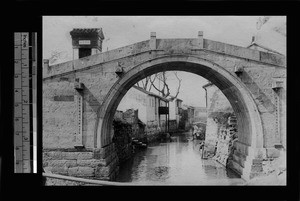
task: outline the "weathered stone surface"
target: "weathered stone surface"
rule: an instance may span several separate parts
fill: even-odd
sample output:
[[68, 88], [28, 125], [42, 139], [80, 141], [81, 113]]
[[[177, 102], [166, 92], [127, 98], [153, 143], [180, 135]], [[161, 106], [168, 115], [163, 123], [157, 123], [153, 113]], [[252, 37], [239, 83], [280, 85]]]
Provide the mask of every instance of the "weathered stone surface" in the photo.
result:
[[76, 167], [77, 165], [77, 164], [76, 160], [49, 160], [47, 166], [58, 167], [68, 167], [66, 168], [72, 167]]
[[252, 166], [251, 171], [254, 172], [262, 172], [263, 170], [262, 166]]
[[69, 168], [65, 166], [64, 167], [54, 166], [56, 167], [51, 167], [49, 170], [53, 173], [55, 174], [68, 175], [68, 172]]
[[68, 175], [73, 176], [82, 177], [80, 176], [85, 177], [93, 177], [95, 173], [95, 169], [90, 167], [72, 167], [74, 168], [69, 168], [68, 171]]
[[78, 152], [64, 152], [63, 154], [65, 159], [70, 160], [77, 160], [78, 159], [78, 155], [81, 153]]
[[46, 160], [59, 160], [64, 159], [64, 156], [62, 152], [50, 151], [52, 152], [44, 152], [43, 155], [43, 159]]
[[[133, 83], [149, 73], [156, 73], [158, 68], [166, 70], [183, 70], [197, 74], [211, 81], [219, 87], [226, 96], [236, 114], [239, 134], [238, 139], [246, 147], [238, 146], [239, 151], [248, 154], [247, 146], [252, 144], [252, 129], [257, 129], [254, 133], [262, 131], [263, 147], [273, 147], [277, 141], [285, 141], [286, 137], [285, 126], [285, 107], [277, 106], [271, 82], [274, 77], [279, 78], [286, 77], [286, 69], [285, 58], [279, 55], [264, 53], [254, 50], [204, 39], [203, 49], [199, 45], [199, 39], [156, 39], [156, 50], [150, 50], [149, 40], [88, 57], [44, 68], [43, 73], [43, 148], [59, 149], [64, 148], [74, 148], [78, 126], [77, 115], [78, 110], [76, 101], [70, 101], [71, 98], [66, 101], [54, 101], [59, 97], [66, 96], [71, 97], [78, 93], [74, 88], [75, 76], [85, 85], [82, 92], [83, 100], [83, 124], [82, 141], [85, 148], [103, 147], [93, 155], [89, 154], [67, 153], [50, 153], [44, 154], [45, 161], [43, 165], [49, 165], [49, 160], [90, 160], [94, 158], [106, 160], [115, 148], [107, 148], [111, 142], [111, 124], [115, 105], [109, 103], [116, 103], [122, 91], [129, 87], [128, 83]], [[120, 78], [114, 72], [119, 65], [123, 66], [126, 73]], [[283, 86], [280, 103], [285, 104], [286, 86]], [[245, 70], [240, 76], [233, 72], [236, 66], [241, 67]], [[280, 107], [279, 119], [276, 120], [275, 110]], [[280, 130], [281, 136], [276, 136], [275, 128]], [[101, 133], [103, 128], [108, 129], [106, 133]], [[165, 65], [173, 62], [177, 65]], [[207, 142], [214, 143], [213, 139]], [[216, 105], [223, 104], [219, 101]], [[280, 142], [285, 146], [286, 142]], [[279, 122], [276, 126], [274, 122]]]
[[78, 155], [77, 159], [80, 160], [88, 160], [93, 158], [93, 152], [80, 152], [82, 153], [78, 153]]
[[114, 151], [115, 151], [115, 148], [114, 143], [112, 143], [107, 146], [99, 149], [95, 149], [94, 152], [94, 158], [98, 159], [102, 159], [105, 158]]
[[276, 139], [276, 114], [274, 113], [262, 113], [261, 117], [264, 127], [264, 143], [265, 147], [273, 147], [277, 140]]
[[65, 180], [53, 178], [47, 178], [46, 181], [45, 185], [48, 186], [80, 186], [87, 185], [83, 182], [80, 182]]
[[269, 54], [265, 52], [260, 52], [260, 61], [274, 64], [275, 65], [284, 66], [286, 65], [286, 61], [284, 56], [282, 56], [274, 54]]
[[77, 165], [80, 166], [86, 166], [96, 168], [98, 166], [103, 165], [102, 161], [101, 161], [97, 159], [91, 159], [89, 160], [77, 160]]
[[266, 151], [267, 157], [270, 158], [278, 158], [280, 154], [280, 151], [274, 148], [267, 148]]
[[118, 164], [118, 161], [115, 157], [115, 160], [114, 160], [106, 166], [101, 166], [96, 168], [95, 173], [97, 178], [98, 176], [101, 177], [108, 177], [111, 173], [111, 172], [115, 170], [115, 169]]

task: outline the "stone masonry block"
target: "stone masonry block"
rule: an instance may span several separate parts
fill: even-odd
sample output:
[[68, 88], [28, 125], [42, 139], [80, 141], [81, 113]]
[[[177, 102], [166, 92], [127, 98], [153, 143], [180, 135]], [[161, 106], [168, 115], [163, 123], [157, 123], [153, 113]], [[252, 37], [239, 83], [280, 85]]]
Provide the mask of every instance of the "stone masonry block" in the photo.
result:
[[94, 176], [94, 168], [90, 167], [72, 167], [74, 168], [69, 168], [68, 171], [68, 175], [72, 176], [83, 177], [89, 177]]
[[262, 161], [264, 160], [260, 159], [254, 159], [252, 160], [253, 164], [262, 164]]
[[108, 166], [105, 166], [97, 167], [95, 173], [96, 177], [103, 176], [109, 176], [112, 171], [116, 168], [118, 164], [118, 161], [115, 157], [115, 161], [114, 159]]
[[262, 165], [252, 165], [251, 170], [251, 171], [256, 172], [262, 172], [263, 170], [263, 169]]
[[68, 175], [68, 168], [66, 167], [59, 167], [55, 166], [57, 167], [52, 167], [51, 170], [51, 172], [55, 174]]
[[81, 152], [77, 154], [79, 155], [78, 156], [77, 159], [80, 160], [88, 160], [92, 159], [94, 154], [92, 153], [94, 152]]
[[268, 158], [278, 158], [280, 155], [280, 151], [274, 148], [267, 148], [266, 150], [266, 154]]
[[248, 155], [248, 146], [244, 144], [236, 142], [235, 144], [236, 150], [240, 153], [244, 155]]
[[260, 61], [270, 63], [281, 66], [286, 66], [286, 61], [284, 56], [282, 56], [278, 55], [265, 52], [261, 51], [260, 52]]
[[59, 167], [68, 167], [66, 168], [72, 167], [76, 167], [77, 165], [76, 160], [50, 160], [49, 162], [48, 160], [48, 165], [46, 166]]
[[64, 152], [64, 158], [68, 160], [75, 160], [73, 159], [77, 160], [79, 152]]
[[91, 167], [78, 167], [78, 176], [94, 176], [95, 174], [95, 169]]
[[99, 159], [100, 163], [102, 166], [106, 166], [112, 162], [117, 156], [116, 152], [113, 152], [113, 153], [109, 155], [105, 158], [103, 158]]
[[77, 165], [80, 166], [86, 166], [95, 168], [96, 167], [101, 166], [103, 165], [102, 161], [101, 161], [97, 159], [92, 159], [88, 160], [77, 160]]
[[62, 152], [52, 151], [50, 152], [44, 152], [43, 155], [43, 160], [59, 160], [64, 159], [64, 154]]
[[99, 149], [95, 149], [94, 152], [94, 158], [98, 159], [105, 158], [110, 154], [115, 151], [115, 147], [113, 143], [111, 143], [111, 144], [105, 147]]
[[48, 165], [48, 161], [43, 161], [43, 167], [47, 167]]

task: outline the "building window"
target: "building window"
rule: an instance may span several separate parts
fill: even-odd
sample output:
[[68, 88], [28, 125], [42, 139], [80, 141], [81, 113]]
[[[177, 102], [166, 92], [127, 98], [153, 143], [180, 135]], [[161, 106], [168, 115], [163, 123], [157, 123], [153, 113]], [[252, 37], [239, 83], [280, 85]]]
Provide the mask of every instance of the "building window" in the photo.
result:
[[179, 107], [181, 107], [181, 102], [177, 100], [176, 102], [176, 106]]

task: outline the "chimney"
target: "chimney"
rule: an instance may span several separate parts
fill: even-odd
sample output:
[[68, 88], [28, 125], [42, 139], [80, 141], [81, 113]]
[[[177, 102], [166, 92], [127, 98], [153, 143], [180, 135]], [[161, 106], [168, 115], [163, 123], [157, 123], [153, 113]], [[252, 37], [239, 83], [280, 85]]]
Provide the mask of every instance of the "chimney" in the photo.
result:
[[254, 36], [252, 36], [252, 39], [251, 44], [255, 43], [256, 41], [256, 37]]
[[104, 39], [104, 34], [103, 36], [102, 28], [75, 28], [70, 32], [71, 38], [72, 36], [73, 55], [73, 59], [76, 59], [96, 54], [102, 52], [102, 43]]

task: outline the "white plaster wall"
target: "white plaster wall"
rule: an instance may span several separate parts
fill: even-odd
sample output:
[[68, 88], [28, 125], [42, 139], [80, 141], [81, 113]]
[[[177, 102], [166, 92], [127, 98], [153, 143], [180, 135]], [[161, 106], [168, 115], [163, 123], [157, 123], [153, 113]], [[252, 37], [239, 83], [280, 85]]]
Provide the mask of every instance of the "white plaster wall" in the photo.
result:
[[117, 109], [117, 110], [125, 112], [128, 109], [133, 109], [138, 110], [138, 116], [141, 121], [145, 123], [147, 123], [147, 115], [148, 99], [148, 95], [147, 95], [140, 91], [134, 88], [131, 88], [125, 95], [121, 101]]
[[175, 101], [173, 101], [171, 102], [170, 100], [169, 105], [169, 119], [172, 120], [176, 120], [176, 116], [175, 105]]

